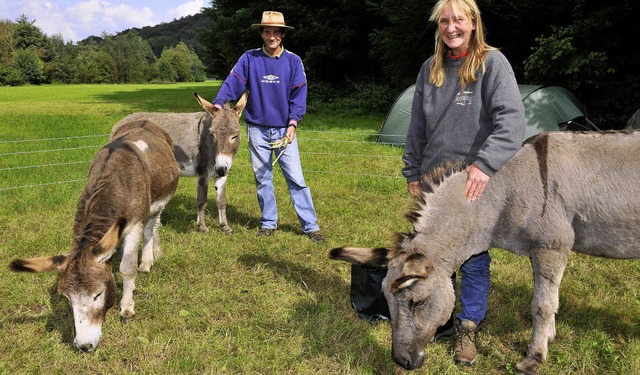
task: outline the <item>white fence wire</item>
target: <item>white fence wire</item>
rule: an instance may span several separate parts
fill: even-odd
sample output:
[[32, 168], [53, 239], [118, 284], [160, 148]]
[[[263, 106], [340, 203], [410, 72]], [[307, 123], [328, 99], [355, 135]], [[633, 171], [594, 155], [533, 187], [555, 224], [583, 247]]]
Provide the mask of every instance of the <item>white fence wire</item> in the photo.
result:
[[[10, 145], [22, 143], [44, 142], [51, 141], [63, 141], [76, 139], [103, 138], [107, 138], [109, 134], [99, 134], [93, 135], [45, 138], [5, 140], [0, 140], [0, 145]], [[18, 155], [23, 155], [72, 151], [86, 149], [97, 149], [103, 146], [104, 144], [95, 145], [24, 151], [15, 151], [0, 153], [0, 157], [6, 157]], [[89, 164], [92, 160], [76, 161], [16, 166], [0, 168], [0, 172], [41, 168], [60, 167], [82, 164]], [[354, 153], [310, 152], [304, 152], [303, 155], [310, 155], [326, 157], [369, 158], [399, 158], [399, 156], [393, 155], [382, 155], [376, 154]], [[398, 170], [398, 175], [387, 175], [347, 172], [328, 171], [309, 169], [304, 169], [305, 173], [314, 173], [334, 175], [396, 179], [402, 178]], [[0, 192], [19, 189], [80, 182], [87, 180], [85, 179], [73, 179], [51, 182], [36, 182], [28, 184], [4, 187], [0, 187]], [[299, 137], [302, 142], [324, 142], [339, 143], [368, 144], [389, 145], [387, 144], [364, 140], [353, 140]], [[306, 129], [298, 134], [312, 133], [325, 134], [356, 135], [364, 138], [377, 139], [380, 134], [375, 134], [356, 132], [340, 132], [309, 130]], [[242, 164], [234, 163], [234, 167], [245, 168], [250, 168], [250, 164]]]

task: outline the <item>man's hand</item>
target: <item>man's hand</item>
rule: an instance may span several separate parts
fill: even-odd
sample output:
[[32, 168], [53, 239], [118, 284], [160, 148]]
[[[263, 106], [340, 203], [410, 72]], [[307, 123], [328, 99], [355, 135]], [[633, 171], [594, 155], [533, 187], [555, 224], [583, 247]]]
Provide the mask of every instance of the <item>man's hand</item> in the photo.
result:
[[289, 126], [287, 129], [286, 135], [289, 144], [292, 143], [295, 137], [296, 131], [296, 127], [292, 126]]

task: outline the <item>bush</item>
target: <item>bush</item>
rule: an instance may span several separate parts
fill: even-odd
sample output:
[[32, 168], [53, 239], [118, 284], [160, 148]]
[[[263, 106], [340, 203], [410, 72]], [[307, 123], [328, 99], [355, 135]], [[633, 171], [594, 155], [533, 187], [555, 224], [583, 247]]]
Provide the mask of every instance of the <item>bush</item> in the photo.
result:
[[12, 66], [6, 66], [4, 67], [0, 67], [0, 84], [5, 85], [13, 86], [17, 86], [24, 85], [26, 82], [25, 78], [19, 70]]
[[[206, 78], [205, 71], [205, 67], [194, 52], [193, 53], [184, 42], [180, 42], [176, 47], [165, 48], [162, 53], [158, 63], [163, 65], [159, 67], [161, 80], [171, 80], [179, 82], [203, 82]], [[168, 64], [171, 66], [166, 66]]]
[[171, 63], [167, 57], [164, 55], [157, 61], [158, 71], [158, 77], [160, 81], [167, 82], [175, 82], [177, 78], [177, 74]]
[[44, 64], [40, 58], [30, 49], [21, 49], [13, 53], [12, 60], [13, 60], [12, 64], [14, 68], [20, 71], [25, 80], [30, 83], [37, 84], [43, 83], [45, 79], [44, 70]]
[[308, 113], [327, 113], [329, 112], [353, 115], [386, 114], [400, 92], [385, 85], [377, 84], [373, 82], [347, 82], [342, 88], [336, 88], [329, 84], [325, 83], [313, 83], [309, 84], [308, 97]]

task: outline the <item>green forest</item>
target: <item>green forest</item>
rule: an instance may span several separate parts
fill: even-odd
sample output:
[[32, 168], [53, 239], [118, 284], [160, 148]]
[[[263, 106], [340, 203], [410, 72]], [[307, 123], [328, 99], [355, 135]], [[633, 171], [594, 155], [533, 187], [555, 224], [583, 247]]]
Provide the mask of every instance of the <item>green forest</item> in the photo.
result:
[[[269, 1], [215, 0], [198, 15], [155, 26], [121, 31], [116, 35], [101, 35], [73, 43], [55, 35], [45, 36], [26, 15], [17, 20], [0, 20], [0, 85], [72, 83], [187, 82], [210, 78], [223, 79], [244, 51], [261, 45], [260, 37], [248, 26], [259, 21], [263, 10], [278, 10], [284, 13], [288, 24], [296, 29], [285, 37], [284, 46], [302, 57], [310, 86], [310, 108], [335, 108], [335, 103], [367, 113], [385, 113], [402, 90], [414, 82], [420, 65], [433, 53], [435, 26], [427, 21], [435, 0], [329, 0], [322, 2], [295, 0]], [[593, 0], [478, 0], [490, 44], [501, 49], [511, 63], [520, 83], [565, 86], [574, 92], [586, 105], [589, 118], [603, 129], [620, 129], [640, 106], [640, 53], [636, 47], [640, 33], [635, 24], [640, 6], [636, 0], [615, 0], [604, 2]]]
[[[113, 35], [104, 34], [99, 37], [90, 37], [75, 44], [70, 41], [64, 41], [60, 35], [47, 36], [25, 14], [14, 22], [9, 20], [0, 20], [0, 84], [15, 86], [26, 84], [73, 83], [132, 83], [155, 82], [191, 82], [202, 81], [206, 79], [205, 67], [198, 56], [186, 42], [193, 42], [193, 38], [168, 38], [161, 47], [151, 33], [146, 40], [142, 36], [146, 31], [129, 30]], [[190, 27], [191, 32], [183, 35], [191, 35], [197, 29]], [[169, 30], [168, 34], [181, 35]]]

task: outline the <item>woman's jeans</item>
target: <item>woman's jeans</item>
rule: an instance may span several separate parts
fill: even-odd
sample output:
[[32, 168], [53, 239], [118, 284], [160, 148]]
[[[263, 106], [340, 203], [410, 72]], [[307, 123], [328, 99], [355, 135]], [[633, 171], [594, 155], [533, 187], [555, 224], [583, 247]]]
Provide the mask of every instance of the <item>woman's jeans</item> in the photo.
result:
[[[462, 311], [456, 315], [461, 320], [468, 320], [472, 321], [478, 325], [485, 317], [488, 307], [488, 298], [490, 286], [490, 267], [491, 259], [487, 250], [479, 254], [473, 256], [463, 263], [460, 269], [462, 273], [461, 280], [460, 295]], [[455, 291], [456, 277], [456, 273], [454, 272], [452, 279]]]
[[306, 234], [319, 230], [317, 218], [310, 191], [305, 182], [301, 165], [298, 147], [297, 137], [285, 148], [272, 149], [272, 145], [269, 144], [280, 140], [286, 136], [287, 128], [275, 128], [252, 125], [247, 124], [248, 143], [252, 167], [254, 172], [258, 200], [262, 215], [260, 220], [261, 228], [277, 229], [278, 214], [273, 181], [273, 171], [272, 164], [274, 159], [284, 150], [278, 161], [287, 185], [295, 211], [302, 226], [302, 231]]

